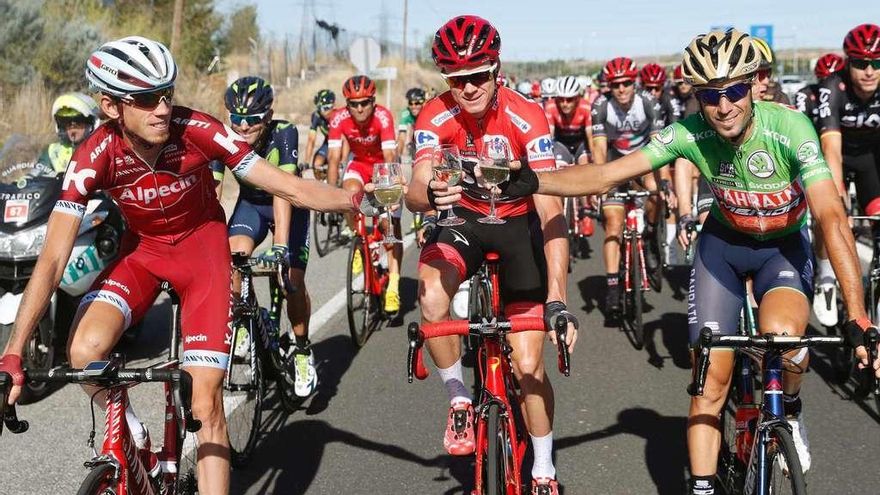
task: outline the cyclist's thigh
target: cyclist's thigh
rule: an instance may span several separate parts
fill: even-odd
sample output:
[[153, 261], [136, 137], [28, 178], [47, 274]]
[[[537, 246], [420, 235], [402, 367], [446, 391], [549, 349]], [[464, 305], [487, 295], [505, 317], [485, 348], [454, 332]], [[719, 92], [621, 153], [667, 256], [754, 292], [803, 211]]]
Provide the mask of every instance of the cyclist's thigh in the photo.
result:
[[343, 174], [343, 188], [353, 191], [356, 190], [362, 190], [364, 185], [370, 183], [372, 180], [372, 172], [373, 166], [369, 163], [352, 160], [347, 166]]
[[252, 252], [255, 246], [262, 242], [269, 230], [269, 220], [259, 211], [262, 205], [258, 205], [244, 199], [239, 198], [228, 223], [228, 234], [230, 238], [230, 245], [235, 252], [237, 247], [247, 247], [247, 243], [241, 239], [236, 239], [236, 245], [232, 247], [232, 240], [237, 237], [245, 237], [250, 239], [252, 243], [249, 251], [243, 251], [248, 253]]
[[485, 246], [499, 253], [501, 259], [500, 270], [500, 293], [506, 307], [512, 303], [527, 302], [543, 303], [546, 299], [547, 291], [547, 272], [540, 219], [535, 211], [526, 214], [506, 218], [507, 224], [487, 229], [479, 233]]
[[481, 215], [464, 208], [459, 208], [458, 215], [466, 220], [466, 223], [458, 226], [436, 226], [420, 253], [419, 260], [420, 279], [423, 271], [433, 269], [446, 273], [453, 272], [455, 277], [441, 276], [444, 287], [449, 289], [453, 295], [461, 282], [471, 277], [480, 267], [484, 260], [485, 252], [479, 238], [473, 230], [483, 226], [475, 221]]
[[738, 321], [745, 296], [743, 275], [731, 264], [725, 253], [736, 248], [725, 239], [719, 230], [723, 228], [711, 217], [700, 235], [694, 263], [691, 273], [688, 298], [688, 319], [689, 341], [692, 346], [697, 342], [700, 330], [705, 327], [710, 328], [715, 334], [728, 335], [734, 334], [738, 326]]
[[177, 244], [169, 248], [166, 258], [154, 273], [168, 280], [180, 296], [181, 304], [181, 321], [183, 344], [183, 366], [200, 366], [225, 370], [231, 339], [231, 256], [226, 244], [223, 224], [218, 221], [209, 221]]
[[770, 331], [785, 331], [791, 334], [803, 334], [809, 318], [809, 299], [812, 294], [813, 266], [811, 246], [806, 228], [778, 241], [771, 254], [753, 276], [753, 293], [759, 304], [759, 329]]
[[298, 208], [293, 208], [288, 238], [288, 245], [289, 249], [288, 260], [291, 268], [295, 268], [305, 272], [309, 259], [309, 244], [310, 236], [309, 232], [310, 220], [309, 210]]
[[573, 154], [575, 158], [575, 163], [580, 164], [586, 164], [589, 162], [590, 156], [589, 152], [584, 141], [578, 145]]
[[875, 149], [873, 152], [869, 151], [859, 155], [851, 155], [843, 154], [843, 160], [844, 170], [855, 173], [856, 195], [862, 211], [866, 211], [869, 204], [874, 200], [880, 196], [880, 169], [880, 150]]
[[625, 191], [625, 187], [618, 186], [611, 189], [607, 192], [608, 196], [602, 201], [602, 205], [603, 215], [606, 211], [606, 209], [619, 209], [623, 212], [624, 203], [623, 199], [614, 198], [609, 195], [620, 192]]

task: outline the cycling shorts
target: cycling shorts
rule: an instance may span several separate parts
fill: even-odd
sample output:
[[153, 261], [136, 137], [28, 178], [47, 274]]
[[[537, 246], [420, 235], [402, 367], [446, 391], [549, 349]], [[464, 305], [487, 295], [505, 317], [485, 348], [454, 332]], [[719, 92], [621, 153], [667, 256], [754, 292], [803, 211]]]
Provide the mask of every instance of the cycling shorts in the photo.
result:
[[[621, 198], [614, 198], [610, 196], [610, 194], [624, 192], [634, 189], [645, 189], [641, 179], [633, 179], [633, 180], [608, 190], [607, 194], [609, 195], [602, 200], [601, 207], [602, 209], [611, 207], [624, 208], [625, 200]], [[646, 197], [637, 197], [635, 200], [636, 206], [643, 208], [647, 199]]]
[[[252, 203], [240, 197], [236, 204], [228, 225], [228, 236], [243, 235], [252, 239], [255, 246], [261, 243], [269, 232], [275, 230], [273, 204]], [[308, 210], [293, 207], [291, 217], [288, 238], [288, 262], [292, 268], [296, 268], [305, 271], [308, 263], [309, 255], [309, 231], [310, 219]]]
[[[342, 178], [343, 182], [351, 179], [356, 180], [363, 185], [365, 185], [372, 182], [372, 176], [374, 164], [351, 160], [345, 169]], [[401, 216], [403, 208], [401, 207], [393, 211], [392, 214], [393, 218], [399, 219]]]
[[704, 176], [700, 176], [698, 179], [698, 186], [696, 208], [697, 215], [700, 215], [710, 210], [715, 200], [714, 195], [708, 183]]
[[322, 156], [326, 163], [328, 156], [328, 149], [329, 149], [327, 140], [325, 140], [323, 144], [319, 147], [315, 153], [315, 157], [320, 156]]
[[710, 327], [715, 334], [730, 335], [736, 333], [745, 297], [745, 279], [750, 276], [753, 281], [753, 293], [759, 305], [765, 294], [774, 289], [787, 288], [801, 292], [808, 300], [812, 295], [813, 265], [811, 247], [807, 228], [803, 228], [796, 232], [781, 238], [761, 241], [723, 226], [711, 215], [704, 225], [697, 239], [698, 245], [690, 280], [688, 300], [688, 323], [690, 344], [694, 345], [698, 341], [700, 329]]
[[126, 327], [140, 321], [153, 304], [159, 292], [161, 280], [168, 281], [180, 297], [181, 324], [183, 347], [183, 366], [201, 366], [226, 370], [231, 340], [231, 259], [225, 225], [220, 219], [208, 221], [178, 242], [171, 244], [127, 233], [121, 244], [119, 257], [102, 272], [80, 303], [85, 308], [95, 300], [113, 305], [124, 315]]
[[500, 293], [503, 303], [509, 307], [512, 303], [545, 303], [547, 294], [547, 273], [543, 237], [540, 220], [536, 212], [530, 212], [522, 215], [505, 217], [507, 224], [495, 225], [479, 224], [476, 219], [485, 215], [463, 208], [456, 208], [456, 214], [466, 220], [465, 224], [449, 227], [437, 226], [420, 255], [420, 264], [429, 264], [439, 260], [450, 264], [457, 270], [459, 279], [456, 285], [472, 276], [481, 267], [487, 252], [497, 252], [500, 256]]
[[[844, 173], [850, 173], [855, 175], [854, 179], [856, 186], [856, 192], [857, 198], [861, 211], [867, 214], [876, 214], [876, 212], [867, 213], [869, 205], [880, 197], [880, 143], [872, 150], [868, 150], [864, 153], [859, 155], [852, 155], [844, 154], [842, 158], [843, 163]], [[871, 209], [875, 209], [873, 204]]]

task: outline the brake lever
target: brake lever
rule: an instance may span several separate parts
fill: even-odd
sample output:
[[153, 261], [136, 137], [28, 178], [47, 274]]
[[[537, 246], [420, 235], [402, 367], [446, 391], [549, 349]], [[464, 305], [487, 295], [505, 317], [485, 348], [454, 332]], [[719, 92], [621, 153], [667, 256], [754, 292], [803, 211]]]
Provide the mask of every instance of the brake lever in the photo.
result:
[[877, 378], [876, 373], [873, 367], [873, 363], [878, 359], [878, 353], [877, 346], [880, 339], [880, 334], [877, 329], [872, 327], [867, 330], [864, 337], [866, 349], [869, 357], [866, 371], [872, 379], [873, 385], [872, 389], [875, 395], [876, 396], [880, 397], [880, 379]]
[[18, 419], [15, 404], [7, 405], [8, 397], [12, 383], [12, 379], [10, 375], [6, 373], [0, 373], [0, 399], [2, 399], [2, 403], [0, 403], [0, 416], [2, 416], [2, 421], [0, 421], [0, 436], [2, 433], [4, 424], [10, 432], [17, 434], [26, 432], [29, 428], [29, 422]]
[[[568, 318], [557, 318], [554, 331], [556, 331], [558, 356], [557, 359], [559, 372], [568, 378], [570, 375], [570, 353], [566, 343]], [[577, 329], [578, 327], [578, 323], [576, 319], [574, 319], [573, 323]]]
[[407, 364], [407, 379], [409, 384], [413, 382], [413, 377], [423, 380], [430, 374], [424, 363], [422, 348], [424, 342], [417, 322], [411, 322], [408, 327], [407, 331], [408, 339]]
[[[200, 430], [202, 426], [202, 422], [192, 416], [192, 377], [186, 370], [179, 370], [179, 380], [175, 381], [173, 391], [178, 410], [178, 414], [184, 421], [185, 430], [190, 433], [194, 433]], [[185, 431], [179, 431], [181, 438], [185, 435]]]
[[296, 292], [297, 288], [290, 282], [289, 273], [289, 266], [285, 259], [276, 258], [276, 271], [277, 279], [284, 293], [285, 297]]
[[700, 332], [698, 344], [694, 351], [694, 372], [692, 376], [692, 383], [688, 385], [687, 390], [688, 394], [692, 396], [702, 396], [704, 391], [705, 382], [710, 362], [709, 356], [711, 344], [712, 333], [711, 329], [704, 327]]

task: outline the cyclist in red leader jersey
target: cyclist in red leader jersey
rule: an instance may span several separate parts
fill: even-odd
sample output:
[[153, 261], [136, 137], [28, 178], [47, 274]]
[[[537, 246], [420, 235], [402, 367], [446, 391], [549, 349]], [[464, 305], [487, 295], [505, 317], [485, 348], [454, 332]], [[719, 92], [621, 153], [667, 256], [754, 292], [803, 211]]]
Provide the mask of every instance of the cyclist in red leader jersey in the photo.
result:
[[[392, 113], [384, 107], [375, 103], [376, 86], [374, 82], [366, 76], [360, 75], [349, 78], [343, 85], [343, 94], [346, 99], [346, 108], [336, 111], [331, 118], [328, 137], [329, 153], [328, 161], [329, 165], [328, 180], [330, 184], [335, 184], [338, 176], [339, 164], [342, 158], [342, 138], [349, 144], [353, 158], [344, 171], [342, 181], [342, 188], [352, 192], [363, 191], [364, 185], [372, 182], [373, 167], [376, 163], [396, 161], [396, 134]], [[400, 269], [403, 252], [403, 244], [393, 244], [386, 247], [390, 251], [389, 274], [389, 282], [385, 293], [384, 310], [389, 313], [396, 313], [400, 307], [399, 285]], [[400, 217], [400, 209], [393, 214], [393, 229], [396, 236], [401, 238]], [[348, 214], [347, 219], [349, 227], [353, 227], [353, 217]], [[364, 263], [358, 258], [353, 264]], [[385, 229], [392, 227], [385, 225]]]
[[[85, 77], [101, 92], [100, 107], [109, 119], [76, 149], [64, 178], [61, 196], [49, 220], [46, 241], [18, 312], [13, 333], [0, 361], [0, 371], [12, 375], [14, 386], [9, 401], [16, 401], [22, 384], [21, 352], [59, 283], [89, 198], [97, 190], [107, 191], [120, 206], [129, 226], [118, 260], [108, 267], [81, 302], [69, 339], [70, 364], [76, 368], [106, 357], [126, 328], [144, 314], [158, 294], [160, 279], [169, 281], [182, 298], [183, 364], [193, 377], [193, 414], [204, 423], [199, 433], [199, 492], [203, 494], [226, 494], [229, 488], [229, 452], [221, 389], [231, 338], [230, 255], [227, 242], [224, 213], [215, 194], [209, 160], [219, 159], [239, 177], [268, 192], [279, 195], [299, 207], [350, 212], [364, 197], [288, 174], [258, 157], [241, 137], [209, 115], [172, 104], [177, 68], [168, 49], [159, 42], [133, 36], [104, 44], [88, 58]], [[143, 427], [130, 407], [125, 414], [136, 439], [144, 436]]]
[[[501, 261], [501, 294], [507, 316], [525, 313], [542, 314], [547, 322], [571, 316], [565, 309], [568, 243], [560, 200], [541, 196], [514, 199], [501, 195], [498, 201], [498, 215], [508, 220], [504, 225], [483, 225], [475, 220], [488, 212], [488, 190], [479, 185], [480, 174], [474, 168], [475, 158], [486, 142], [507, 141], [515, 157], [527, 158], [530, 166], [536, 169], [553, 169], [555, 164], [548, 124], [540, 106], [508, 88], [497, 85], [495, 76], [499, 67], [500, 36], [488, 20], [468, 15], [455, 17], [436, 31], [431, 54], [451, 89], [426, 104], [415, 123], [416, 157], [412, 186], [405, 199], [413, 211], [425, 211], [436, 205], [440, 210], [460, 201], [457, 212], [467, 223], [454, 227], [437, 227], [421, 253], [419, 269], [421, 313], [423, 322], [435, 322], [449, 319], [449, 304], [460, 283], [479, 269], [487, 251], [499, 252]], [[508, 335], [514, 372], [523, 390], [525, 415], [534, 451], [532, 494], [558, 495], [552, 456], [552, 425], [553, 393], [542, 363], [544, 332], [525, 332]], [[452, 455], [469, 455], [475, 450], [474, 415], [469, 389], [463, 383], [459, 338], [431, 339], [427, 345], [447, 389], [451, 405], [444, 440], [445, 447]], [[433, 180], [429, 157], [436, 145], [452, 143], [459, 146], [466, 171], [460, 187]], [[573, 326], [569, 325], [569, 349], [575, 344], [576, 334]]]

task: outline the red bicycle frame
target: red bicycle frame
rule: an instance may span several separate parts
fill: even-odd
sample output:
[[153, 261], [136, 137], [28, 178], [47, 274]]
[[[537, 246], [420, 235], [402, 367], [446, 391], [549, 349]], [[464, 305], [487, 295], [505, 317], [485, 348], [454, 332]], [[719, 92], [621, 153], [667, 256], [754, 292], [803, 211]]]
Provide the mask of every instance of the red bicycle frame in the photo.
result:
[[[364, 265], [365, 289], [371, 294], [375, 296], [380, 296], [388, 281], [388, 275], [387, 271], [380, 274], [376, 267], [379, 265], [380, 256], [379, 247], [383, 244], [384, 236], [379, 227], [379, 221], [377, 217], [371, 217], [372, 225], [371, 231], [368, 232], [365, 217], [362, 213], [358, 213], [356, 217], [356, 232], [362, 241], [364, 251], [362, 255]], [[365, 268], [369, 265], [369, 269]]]
[[623, 236], [623, 246], [625, 263], [624, 288], [626, 292], [633, 292], [631, 276], [631, 242], [637, 242], [639, 256], [641, 276], [641, 291], [650, 291], [650, 286], [647, 277], [643, 239], [642, 234], [644, 223], [646, 221], [644, 209], [636, 204], [636, 198], [653, 194], [647, 191], [643, 192], [628, 192], [624, 203], [625, 209], [625, 226]]

